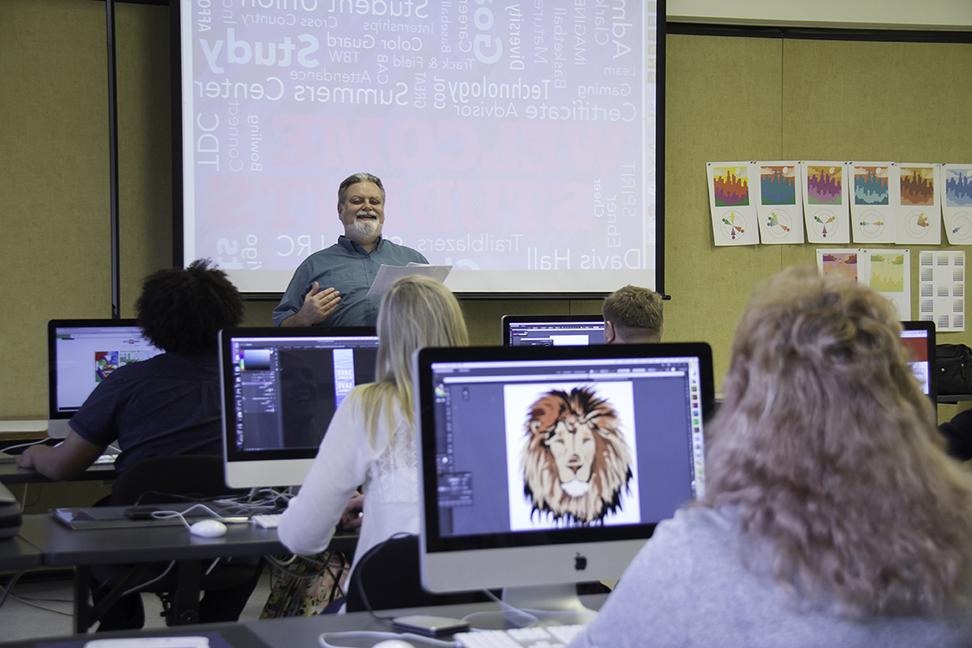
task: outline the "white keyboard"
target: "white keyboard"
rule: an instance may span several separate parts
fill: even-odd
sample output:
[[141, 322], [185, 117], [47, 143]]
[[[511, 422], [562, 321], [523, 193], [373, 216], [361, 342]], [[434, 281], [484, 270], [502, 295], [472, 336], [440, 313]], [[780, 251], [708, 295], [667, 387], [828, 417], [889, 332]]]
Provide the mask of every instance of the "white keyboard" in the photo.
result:
[[278, 528], [282, 514], [258, 514], [251, 516], [250, 520], [252, 524], [254, 524], [262, 528]]
[[558, 626], [534, 627], [518, 629], [482, 631], [456, 634], [452, 637], [459, 646], [466, 648], [563, 648], [577, 635], [584, 629], [585, 625], [560, 625]]

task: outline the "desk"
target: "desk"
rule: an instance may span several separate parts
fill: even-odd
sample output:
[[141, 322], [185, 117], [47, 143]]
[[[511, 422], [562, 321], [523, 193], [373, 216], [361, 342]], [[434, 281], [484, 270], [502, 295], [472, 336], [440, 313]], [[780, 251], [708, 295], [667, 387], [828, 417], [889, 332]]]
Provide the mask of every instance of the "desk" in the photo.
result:
[[36, 547], [19, 537], [8, 538], [0, 541], [0, 571], [18, 571], [39, 566], [42, 561], [42, 554]]
[[[249, 524], [229, 524], [227, 535], [217, 538], [204, 538], [191, 535], [184, 526], [150, 526], [116, 529], [71, 530], [47, 514], [32, 514], [23, 516], [20, 538], [38, 549], [43, 556], [42, 563], [49, 566], [75, 566], [75, 630], [83, 633], [97, 618], [96, 610], [88, 604], [90, 566], [134, 563], [142, 566], [155, 562], [211, 560], [220, 557], [245, 557], [288, 552], [278, 539], [276, 529], [265, 529]], [[330, 549], [352, 554], [357, 542], [357, 535], [340, 535], [332, 540]], [[143, 581], [136, 575], [119, 583], [118, 590]], [[198, 599], [198, 572], [194, 596]], [[116, 507], [120, 513], [125, 507]]]
[[959, 402], [972, 401], [972, 394], [939, 394], [937, 397], [937, 403], [942, 404], [958, 404]]
[[[21, 469], [16, 466], [16, 462], [2, 461], [0, 465], [0, 483], [8, 484], [23, 483], [55, 483], [59, 480], [52, 480], [31, 469]], [[93, 464], [80, 475], [70, 480], [61, 480], [62, 482], [75, 481], [87, 481], [114, 480], [116, 476], [114, 464]]]

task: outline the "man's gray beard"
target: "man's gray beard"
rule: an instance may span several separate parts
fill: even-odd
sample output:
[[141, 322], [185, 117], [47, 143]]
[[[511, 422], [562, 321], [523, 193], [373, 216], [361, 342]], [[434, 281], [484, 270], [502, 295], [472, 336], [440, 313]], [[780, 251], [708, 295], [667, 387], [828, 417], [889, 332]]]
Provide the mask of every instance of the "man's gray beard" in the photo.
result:
[[364, 221], [356, 219], [350, 224], [345, 226], [345, 235], [354, 242], [360, 244], [366, 244], [374, 242], [381, 233], [381, 225], [376, 221]]

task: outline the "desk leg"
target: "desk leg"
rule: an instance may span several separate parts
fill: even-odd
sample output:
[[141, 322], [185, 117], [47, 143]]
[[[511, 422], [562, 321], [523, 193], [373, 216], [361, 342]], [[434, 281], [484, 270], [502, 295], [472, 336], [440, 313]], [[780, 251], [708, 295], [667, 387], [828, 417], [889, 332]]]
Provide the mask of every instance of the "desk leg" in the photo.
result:
[[94, 622], [91, 617], [92, 607], [89, 602], [90, 592], [90, 568], [79, 566], [75, 567], [74, 588], [74, 632], [77, 634], [85, 633]]
[[[152, 578], [151, 572], [154, 565], [146, 565], [134, 566], [118, 578], [113, 578], [114, 583], [106, 596], [95, 605], [88, 602], [91, 595], [91, 568], [84, 566], [75, 567], [74, 600], [74, 609], [75, 633], [82, 634], [87, 632], [92, 625], [100, 620], [109, 609], [117, 603], [123, 593], [135, 586], [146, 582]], [[100, 586], [107, 588], [109, 581]]]
[[172, 592], [172, 598], [168, 621], [169, 626], [194, 624], [199, 622], [199, 600], [201, 589], [202, 572], [203, 564], [198, 561], [179, 561], [176, 565], [176, 584]]

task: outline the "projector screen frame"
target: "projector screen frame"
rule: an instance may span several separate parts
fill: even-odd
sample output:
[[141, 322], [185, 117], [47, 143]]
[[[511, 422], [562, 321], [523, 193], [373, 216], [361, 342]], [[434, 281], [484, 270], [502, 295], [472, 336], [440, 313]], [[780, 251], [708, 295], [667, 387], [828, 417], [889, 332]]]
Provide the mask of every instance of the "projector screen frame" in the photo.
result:
[[[183, 127], [181, 10], [182, 0], [170, 0], [169, 4], [170, 22], [171, 144], [172, 223], [172, 267], [185, 267], [184, 234]], [[671, 298], [665, 291], [665, 110], [666, 56], [666, 0], [656, 0], [655, 25], [656, 40], [655, 99], [655, 225], [654, 229], [655, 279], [653, 289], [667, 299]], [[602, 299], [611, 291], [584, 291], [490, 292], [455, 290], [457, 297], [464, 299], [487, 300], [527, 300]], [[279, 301], [284, 291], [265, 292], [240, 290], [244, 301]], [[651, 17], [647, 15], [642, 19], [650, 24]]]

